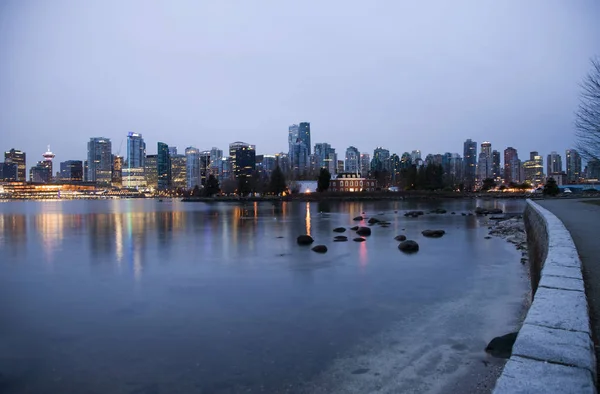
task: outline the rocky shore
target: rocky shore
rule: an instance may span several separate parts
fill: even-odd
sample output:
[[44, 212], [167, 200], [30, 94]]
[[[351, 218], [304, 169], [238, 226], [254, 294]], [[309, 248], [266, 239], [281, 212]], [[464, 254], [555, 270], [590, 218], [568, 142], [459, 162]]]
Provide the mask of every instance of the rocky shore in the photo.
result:
[[524, 264], [528, 263], [528, 258], [527, 239], [524, 222], [522, 216], [517, 216], [512, 218], [504, 220], [492, 220], [488, 221], [489, 236], [494, 236], [502, 238], [515, 246], [517, 250], [521, 251], [521, 263]]

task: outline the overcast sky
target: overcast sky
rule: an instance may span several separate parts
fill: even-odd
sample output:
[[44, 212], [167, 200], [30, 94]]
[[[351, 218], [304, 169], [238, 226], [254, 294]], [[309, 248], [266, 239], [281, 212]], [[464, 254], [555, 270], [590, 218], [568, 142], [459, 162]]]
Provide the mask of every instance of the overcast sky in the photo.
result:
[[0, 0], [0, 150], [21, 149], [28, 153], [28, 167], [40, 158], [49, 143], [58, 161], [85, 158], [88, 138], [96, 136], [110, 137], [114, 153], [125, 153], [127, 131], [142, 133], [152, 154], [159, 140], [183, 150], [189, 145], [208, 150], [214, 145], [225, 150], [230, 142], [241, 140], [256, 144], [258, 154], [287, 151], [287, 129], [291, 123], [311, 121], [312, 142], [329, 142], [341, 154], [350, 144], [369, 154], [378, 145], [397, 153], [419, 149], [424, 153], [462, 152], [464, 139], [491, 140], [493, 149], [517, 148], [522, 159], [530, 150], [563, 152], [573, 145], [573, 114], [577, 106], [580, 82], [590, 68], [589, 58], [600, 53], [600, 2], [592, 0], [520, 0], [358, 1], [344, 0], [252, 1], [44, 0]]

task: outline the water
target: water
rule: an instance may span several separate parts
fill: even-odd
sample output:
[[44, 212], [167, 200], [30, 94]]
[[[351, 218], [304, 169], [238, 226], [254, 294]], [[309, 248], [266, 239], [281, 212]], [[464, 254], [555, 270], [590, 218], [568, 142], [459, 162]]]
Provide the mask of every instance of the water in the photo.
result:
[[[300, 203], [210, 204], [147, 200], [106, 200], [90, 201], [9, 202], [0, 204], [0, 304], [3, 318], [0, 324], [0, 391], [4, 393], [109, 393], [368, 392], [373, 390], [435, 392], [466, 376], [486, 357], [483, 352], [486, 342], [515, 328], [527, 289], [526, 274], [513, 247], [500, 239], [484, 240], [487, 230], [481, 218], [460, 215], [476, 205], [497, 206], [511, 212], [523, 211], [523, 201], [495, 201]], [[373, 233], [366, 242], [333, 243], [333, 227], [356, 225], [352, 218], [362, 213], [392, 222], [390, 228], [372, 227]], [[330, 249], [322, 256], [296, 244], [296, 236], [307, 232]], [[394, 235], [404, 234], [420, 243], [421, 251], [411, 256], [398, 251]], [[415, 219], [402, 217], [403, 210], [441, 207], [448, 209], [447, 215], [428, 215]], [[448, 233], [441, 239], [425, 239], [419, 232], [429, 228], [442, 228]]]

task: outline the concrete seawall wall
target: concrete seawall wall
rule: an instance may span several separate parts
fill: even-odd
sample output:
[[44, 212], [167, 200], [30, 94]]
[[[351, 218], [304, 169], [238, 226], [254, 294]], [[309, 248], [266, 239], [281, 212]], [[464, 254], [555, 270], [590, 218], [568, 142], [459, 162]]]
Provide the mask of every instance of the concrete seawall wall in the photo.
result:
[[581, 262], [570, 234], [559, 219], [550, 212], [528, 199], [524, 218], [527, 232], [531, 269], [532, 289], [534, 293], [533, 301], [514, 345], [513, 352], [496, 384], [493, 394], [524, 393], [596, 393], [596, 362], [581, 268]]

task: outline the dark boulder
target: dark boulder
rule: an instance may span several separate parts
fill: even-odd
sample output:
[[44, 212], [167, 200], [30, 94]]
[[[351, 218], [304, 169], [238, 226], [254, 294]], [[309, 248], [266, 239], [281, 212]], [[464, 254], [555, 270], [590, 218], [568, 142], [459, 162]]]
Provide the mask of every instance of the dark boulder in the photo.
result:
[[358, 238], [354, 238], [353, 241], [358, 242], [362, 242], [366, 241], [366, 239], [361, 237], [356, 237]]
[[485, 349], [485, 351], [495, 357], [502, 358], [510, 359], [512, 353], [512, 349], [518, 334], [518, 332], [514, 332], [492, 339]]
[[301, 235], [297, 237], [297, 243], [300, 245], [309, 245], [313, 243], [314, 241], [314, 239], [309, 235]]
[[493, 237], [489, 236], [486, 236], [483, 238], [487, 239], [491, 239]]
[[312, 251], [319, 253], [326, 253], [327, 251], [327, 247], [324, 245], [317, 245], [311, 249], [314, 250]]
[[398, 245], [399, 250], [400, 250], [406, 253], [413, 253], [418, 251], [419, 250], [419, 246], [417, 242], [410, 240], [405, 240]]
[[367, 227], [359, 227], [359, 228], [356, 232], [358, 235], [363, 236], [367, 236], [371, 235], [371, 229]]
[[364, 218], [361, 216], [356, 216], [358, 217], [354, 217], [353, 220], [356, 221], [362, 221]]
[[405, 215], [403, 216], [407, 217], [411, 217], [415, 218], [419, 216], [424, 215], [424, 212], [422, 211], [409, 211], [403, 214]]
[[489, 209], [488, 212], [490, 214], [502, 214], [503, 212], [503, 210], [499, 208], [491, 208], [493, 209]]
[[348, 237], [346, 236], [335, 236], [334, 239], [334, 241], [344, 241], [348, 239]]
[[368, 221], [369, 224], [373, 224], [381, 222], [379, 221], [381, 220], [374, 218], [370, 218]]
[[432, 213], [440, 214], [444, 214], [447, 213], [447, 210], [440, 208], [438, 208], [434, 210], [433, 209]]
[[338, 228], [333, 229], [333, 231], [338, 233], [342, 233], [346, 231], [346, 228], [342, 227], [338, 227]]
[[453, 215], [457, 214], [455, 212], [451, 212], [452, 216]]
[[399, 235], [394, 238], [394, 239], [398, 241], [405, 241], [407, 239], [405, 235]]
[[434, 238], [438, 238], [442, 237], [445, 233], [445, 231], [443, 230], [424, 230], [423, 232], [422, 230], [422, 235], [426, 237]]
[[355, 231], [359, 229], [359, 226], [354, 226], [350, 228], [350, 230]]

